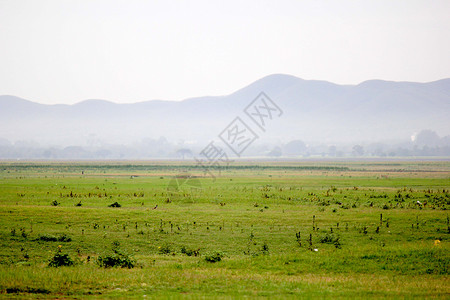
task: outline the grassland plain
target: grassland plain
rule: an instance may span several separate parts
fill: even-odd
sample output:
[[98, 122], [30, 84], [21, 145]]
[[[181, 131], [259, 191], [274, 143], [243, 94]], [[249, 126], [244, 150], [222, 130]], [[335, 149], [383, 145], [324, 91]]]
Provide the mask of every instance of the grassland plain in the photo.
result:
[[[220, 171], [222, 175], [214, 180], [205, 176], [198, 167], [181, 161], [151, 162], [0, 162], [0, 296], [7, 298], [26, 297], [78, 298], [91, 295], [97, 297], [218, 297], [269, 297], [273, 298], [348, 297], [354, 298], [379, 297], [449, 297], [450, 228], [448, 210], [450, 206], [450, 161], [366, 161], [240, 162]], [[182, 185], [175, 191], [167, 190], [174, 177], [185, 179], [187, 173], [198, 183], [194, 186]], [[71, 266], [50, 267], [49, 265], [67, 264]], [[115, 264], [123, 267], [107, 267]]]

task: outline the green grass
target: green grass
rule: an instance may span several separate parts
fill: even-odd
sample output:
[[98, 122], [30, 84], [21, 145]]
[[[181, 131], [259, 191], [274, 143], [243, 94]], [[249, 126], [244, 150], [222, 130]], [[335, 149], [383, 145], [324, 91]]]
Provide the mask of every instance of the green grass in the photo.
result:
[[[354, 162], [260, 163], [242, 162], [226, 170], [215, 180], [202, 177], [201, 171], [185, 163], [176, 162], [100, 163], [0, 163], [0, 297], [83, 297], [88, 295], [128, 297], [132, 296], [201, 297], [334, 297], [448, 297], [449, 254], [450, 162], [403, 162]], [[186, 169], [198, 177], [202, 187], [193, 189], [185, 186], [175, 195], [166, 189], [172, 177]], [[114, 257], [119, 253], [137, 264], [134, 268], [102, 268], [98, 262], [99, 257]], [[68, 267], [48, 267], [49, 262], [56, 253], [68, 254], [76, 264]], [[205, 258], [214, 256], [218, 252], [223, 256], [219, 262], [208, 262]], [[117, 201], [121, 208], [107, 207]], [[300, 245], [295, 235], [300, 232]]]

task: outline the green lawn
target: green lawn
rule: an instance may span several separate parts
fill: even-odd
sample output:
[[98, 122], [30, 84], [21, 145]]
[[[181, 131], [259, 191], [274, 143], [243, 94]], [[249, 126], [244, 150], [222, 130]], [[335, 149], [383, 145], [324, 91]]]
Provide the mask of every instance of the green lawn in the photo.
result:
[[[449, 276], [450, 248], [449, 244], [450, 162], [442, 161], [430, 162], [403, 161], [399, 162], [309, 162], [273, 163], [241, 162], [225, 170], [215, 180], [203, 177], [200, 169], [178, 162], [104, 162], [0, 163], [0, 295], [4, 297], [49, 297], [76, 298], [89, 296], [148, 297], [237, 297], [256, 296], [276, 298], [321, 297], [431, 297], [448, 298], [450, 294]], [[176, 191], [170, 189], [172, 177], [186, 170], [196, 177], [197, 186], [183, 185]], [[119, 258], [133, 264], [133, 268], [106, 268], [99, 265], [103, 258]], [[73, 266], [49, 267], [50, 259], [65, 254], [74, 262]], [[116, 201], [122, 207], [108, 207]], [[215, 258], [222, 258], [216, 262], [208, 262]]]

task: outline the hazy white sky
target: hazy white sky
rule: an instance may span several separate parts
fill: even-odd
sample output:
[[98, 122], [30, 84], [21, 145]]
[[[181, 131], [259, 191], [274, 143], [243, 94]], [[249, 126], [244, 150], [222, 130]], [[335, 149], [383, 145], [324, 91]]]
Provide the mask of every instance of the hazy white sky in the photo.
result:
[[8, 94], [43, 103], [74, 103], [87, 99], [104, 99], [124, 103], [156, 99], [175, 100], [198, 96], [228, 94], [264, 76], [275, 73], [284, 73], [307, 79], [320, 79], [342, 84], [356, 84], [369, 79], [425, 82], [450, 77], [450, 0], [327, 1], [232, 1], [118, 1], [104, 0], [92, 1], [0, 0], [0, 95]]

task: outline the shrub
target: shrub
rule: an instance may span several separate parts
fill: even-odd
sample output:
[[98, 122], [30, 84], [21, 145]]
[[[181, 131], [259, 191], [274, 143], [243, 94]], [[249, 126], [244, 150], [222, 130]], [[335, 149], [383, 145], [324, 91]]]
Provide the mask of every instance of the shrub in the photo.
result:
[[340, 237], [336, 235], [327, 233], [328, 234], [322, 235], [319, 239], [320, 243], [334, 244], [336, 248], [340, 248], [341, 246], [340, 241]]
[[158, 250], [160, 254], [169, 254], [171, 253], [171, 249], [170, 245], [167, 244], [159, 247], [158, 246]]
[[48, 290], [43, 288], [37, 288], [27, 287], [23, 288], [17, 287], [12, 287], [10, 288], [6, 288], [6, 290], [5, 290], [7, 294], [30, 293], [28, 294], [49, 294], [52, 292]]
[[124, 253], [123, 253], [116, 249], [115, 251], [114, 249], [114, 254], [110, 255], [99, 256], [97, 260], [98, 266], [106, 268], [111, 267], [132, 268], [136, 265], [136, 263], [133, 258], [132, 258], [128, 255]]
[[215, 252], [215, 253], [205, 256], [205, 260], [208, 262], [214, 263], [217, 262], [221, 261], [223, 257], [223, 254], [219, 252]]
[[48, 265], [50, 267], [70, 266], [71, 266], [74, 264], [74, 262], [70, 257], [68, 254], [64, 254], [60, 252], [62, 250], [59, 250], [53, 257], [50, 261]]
[[181, 249], [181, 253], [186, 254], [188, 256], [197, 256], [199, 255], [199, 251], [200, 249], [195, 250], [187, 248], [184, 246], [182, 246]]
[[38, 239], [42, 241], [49, 241], [54, 242], [58, 240], [57, 237], [49, 234], [43, 234], [45, 235], [40, 235]]
[[50, 242], [57, 242], [55, 241], [64, 242], [71, 242], [72, 240], [70, 237], [65, 234], [63, 234], [57, 237], [53, 235], [49, 234], [43, 234], [45, 235], [40, 235], [37, 240], [45, 241]]
[[70, 237], [65, 234], [63, 234], [58, 237], [58, 241], [63, 242], [70, 242], [73, 240]]
[[28, 235], [25, 230], [26, 229], [22, 227], [21, 229], [20, 227], [21, 235], [22, 237], [26, 239], [28, 236]]
[[54, 206], [58, 206], [60, 203], [56, 200], [55, 200], [51, 202], [51, 205]]

